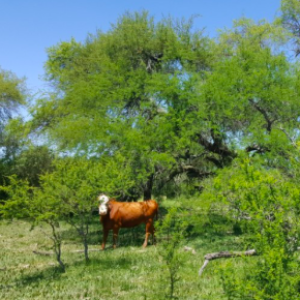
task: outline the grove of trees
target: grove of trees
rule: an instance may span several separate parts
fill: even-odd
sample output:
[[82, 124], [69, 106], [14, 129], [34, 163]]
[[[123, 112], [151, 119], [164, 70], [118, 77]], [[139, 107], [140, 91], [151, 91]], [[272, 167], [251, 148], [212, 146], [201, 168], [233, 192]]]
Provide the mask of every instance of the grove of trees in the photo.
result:
[[[15, 108], [25, 104], [28, 97], [22, 81], [6, 71], [0, 71], [0, 155], [1, 212], [3, 217], [24, 217], [35, 221], [45, 221], [55, 229], [62, 218], [76, 227], [85, 247], [87, 261], [88, 257], [86, 236], [97, 193], [104, 192], [121, 200], [132, 200], [168, 197], [176, 202], [177, 196], [194, 197], [198, 200], [191, 205], [192, 209], [206, 203], [228, 209], [225, 214], [235, 222], [235, 229], [253, 236], [252, 243], [261, 258], [245, 282], [242, 278], [230, 279], [230, 274], [224, 273], [224, 287], [229, 299], [299, 299], [300, 279], [298, 261], [299, 256], [300, 170], [300, 70], [298, 56], [300, 52], [300, 2], [296, 0], [282, 0], [280, 16], [271, 23], [264, 21], [256, 22], [245, 18], [235, 21], [231, 29], [223, 30], [215, 40], [207, 36], [204, 30], [193, 28], [193, 20], [174, 20], [170, 18], [157, 21], [146, 12], [124, 14], [108, 31], [88, 35], [84, 43], [73, 40], [60, 42], [47, 50], [48, 57], [45, 67], [46, 79], [52, 89], [28, 107], [31, 117], [26, 123], [14, 113]], [[60, 236], [55, 233], [54, 243], [58, 260], [64, 267], [60, 257]], [[23, 209], [15, 213], [21, 202]]]

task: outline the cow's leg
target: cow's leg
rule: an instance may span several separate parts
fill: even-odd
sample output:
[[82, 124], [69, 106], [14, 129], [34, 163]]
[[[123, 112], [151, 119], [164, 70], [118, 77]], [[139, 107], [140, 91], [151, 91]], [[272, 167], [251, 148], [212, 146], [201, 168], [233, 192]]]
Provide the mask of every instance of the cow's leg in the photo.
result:
[[103, 235], [102, 248], [101, 246], [102, 250], [104, 250], [107, 239], [109, 233], [109, 229], [104, 228], [103, 231]]
[[113, 228], [113, 246], [114, 250], [116, 248], [118, 236], [119, 228], [120, 227], [116, 226]]
[[143, 248], [147, 247], [148, 241], [150, 234], [154, 235], [152, 234], [154, 234], [154, 229], [152, 220], [149, 220], [146, 224], [146, 233], [145, 240], [143, 244]]

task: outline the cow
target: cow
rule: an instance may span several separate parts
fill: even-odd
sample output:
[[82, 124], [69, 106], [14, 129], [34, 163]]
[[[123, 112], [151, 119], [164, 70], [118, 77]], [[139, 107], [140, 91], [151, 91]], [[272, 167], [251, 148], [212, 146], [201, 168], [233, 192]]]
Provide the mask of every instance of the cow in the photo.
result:
[[154, 217], [158, 215], [158, 203], [154, 200], [148, 200], [141, 202], [119, 202], [114, 199], [110, 199], [109, 197], [104, 194], [100, 194], [98, 198], [99, 202], [99, 209], [100, 221], [103, 227], [103, 235], [102, 250], [104, 250], [108, 235], [110, 230], [113, 229], [113, 248], [116, 248], [118, 233], [120, 228], [128, 228], [137, 226], [143, 223], [147, 224], [146, 225], [146, 233], [145, 240], [143, 244], [143, 248], [147, 247], [149, 235], [152, 234], [153, 241], [154, 243], [154, 232], [155, 230], [153, 225], [154, 221]]

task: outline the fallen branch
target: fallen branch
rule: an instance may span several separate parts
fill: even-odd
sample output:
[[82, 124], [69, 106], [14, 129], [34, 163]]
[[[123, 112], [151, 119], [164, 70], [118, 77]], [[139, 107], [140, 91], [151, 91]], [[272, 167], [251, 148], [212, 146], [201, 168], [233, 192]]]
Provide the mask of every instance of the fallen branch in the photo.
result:
[[221, 258], [239, 257], [244, 256], [252, 256], [257, 254], [256, 250], [254, 249], [249, 250], [244, 252], [234, 252], [224, 251], [213, 253], [206, 254], [204, 257], [205, 259], [204, 263], [198, 272], [199, 276], [201, 276], [205, 268], [209, 262], [209, 261]]

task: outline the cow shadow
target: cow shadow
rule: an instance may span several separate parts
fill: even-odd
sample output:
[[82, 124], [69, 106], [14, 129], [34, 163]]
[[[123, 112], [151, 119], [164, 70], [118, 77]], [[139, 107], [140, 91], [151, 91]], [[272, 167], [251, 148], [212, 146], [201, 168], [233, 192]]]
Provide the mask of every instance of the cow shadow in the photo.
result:
[[[145, 224], [138, 225], [140, 226], [129, 228], [120, 228], [118, 238], [117, 246], [125, 247], [132, 246], [142, 246], [145, 238], [146, 227]], [[103, 232], [102, 225], [98, 222], [99, 223], [91, 224], [88, 236], [88, 244], [91, 246], [100, 246], [102, 242], [103, 236]], [[82, 242], [81, 238], [75, 228], [71, 227], [61, 232], [62, 238], [66, 243], [75, 244], [81, 244]], [[113, 238], [113, 234], [111, 229], [107, 241], [107, 243], [108, 249], [112, 243]], [[149, 245], [153, 244], [152, 243], [152, 236], [150, 236], [149, 241]]]
[[[145, 235], [146, 231], [145, 228], [145, 224], [138, 225], [140, 226], [129, 228], [120, 228], [118, 237], [117, 246], [117, 247], [121, 247], [142, 246], [143, 243], [145, 239]], [[92, 245], [100, 245], [102, 242], [103, 235], [102, 228], [101, 229], [90, 233], [89, 240], [89, 244]], [[106, 248], [107, 248], [111, 247], [113, 239], [113, 236], [112, 229], [109, 233], [108, 239], [107, 240], [107, 244]], [[152, 245], [152, 236], [150, 235], [148, 243], [148, 245]]]
[[[88, 262], [81, 260], [74, 261], [70, 267], [75, 268], [79, 267], [79, 268], [94, 270], [94, 271], [98, 269], [102, 272], [105, 270], [114, 270], [119, 269], [127, 270], [133, 265], [134, 265], [135, 260], [131, 257], [127, 255], [117, 256], [119, 255], [113, 256], [108, 256], [102, 251], [101, 250], [97, 256], [93, 255]], [[115, 250], [113, 251], [117, 251], [119, 250]]]

